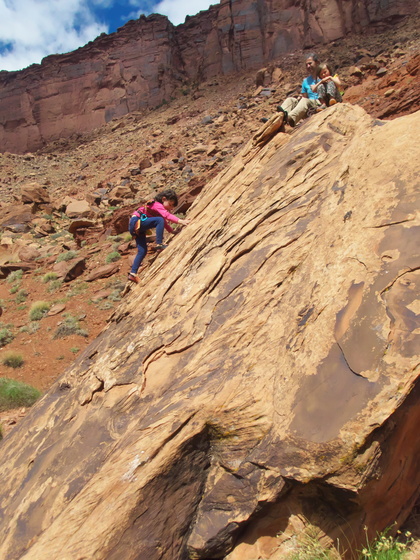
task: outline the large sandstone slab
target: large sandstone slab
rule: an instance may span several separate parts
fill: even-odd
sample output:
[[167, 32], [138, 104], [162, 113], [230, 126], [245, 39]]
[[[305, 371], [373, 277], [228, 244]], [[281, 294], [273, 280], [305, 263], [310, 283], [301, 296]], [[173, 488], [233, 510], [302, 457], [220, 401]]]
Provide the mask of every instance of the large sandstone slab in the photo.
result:
[[373, 121], [362, 109], [342, 104], [312, 117], [288, 135], [279, 133], [263, 147], [248, 145], [227, 170], [206, 186], [190, 211], [191, 222], [149, 268], [102, 332], [1, 445], [0, 556], [6, 560], [77, 559], [238, 559], [282, 558], [282, 540], [303, 517], [329, 535], [356, 547], [364, 537], [363, 526], [374, 532], [404, 519], [419, 494], [419, 426], [420, 248], [418, 113], [389, 122]]

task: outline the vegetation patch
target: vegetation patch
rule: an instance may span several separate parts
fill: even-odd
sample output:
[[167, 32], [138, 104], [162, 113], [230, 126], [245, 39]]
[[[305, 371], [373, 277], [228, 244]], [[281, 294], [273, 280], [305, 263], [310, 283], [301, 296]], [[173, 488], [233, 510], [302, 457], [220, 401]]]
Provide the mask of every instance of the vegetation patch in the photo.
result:
[[42, 282], [45, 283], [47, 283], [57, 279], [57, 275], [56, 273], [51, 271], [52, 272], [47, 272], [42, 278]]
[[12, 284], [13, 283], [21, 280], [23, 275], [23, 270], [19, 269], [19, 270], [12, 271], [7, 277], [6, 280], [7, 282]]
[[89, 286], [87, 282], [81, 282], [79, 283], [74, 283], [71, 288], [67, 293], [68, 297], [73, 297], [79, 295], [83, 293], [87, 290]]
[[7, 326], [2, 326], [4, 327], [0, 327], [0, 348], [5, 346], [11, 342], [14, 338], [14, 336], [12, 332]]
[[86, 337], [88, 336], [88, 332], [80, 327], [80, 323], [78, 319], [70, 314], [66, 313], [64, 321], [59, 324], [52, 339], [65, 338], [72, 335], [77, 335], [81, 336]]
[[59, 254], [56, 260], [56, 264], [57, 263], [65, 261], [69, 261], [75, 258], [75, 257], [79, 254], [75, 251], [70, 250], [63, 253]]
[[50, 303], [43, 301], [38, 301], [33, 303], [30, 309], [29, 316], [30, 320], [33, 321], [38, 321], [42, 319], [48, 312], [50, 308]]
[[8, 367], [15, 368], [23, 367], [21, 366], [24, 364], [24, 360], [21, 354], [11, 351], [9, 352], [8, 352], [2, 356], [2, 364]]
[[50, 293], [53, 293], [59, 290], [61, 287], [63, 283], [63, 280], [55, 279], [57, 280], [53, 280], [48, 283], [48, 287], [47, 291]]
[[26, 299], [28, 296], [29, 295], [27, 291], [23, 289], [17, 292], [15, 299], [16, 304], [20, 304], [26, 301]]
[[19, 330], [20, 332], [25, 333], [33, 334], [37, 331], [39, 330], [40, 326], [38, 321], [31, 321], [29, 324], [29, 325], [22, 326]]
[[105, 260], [107, 264], [118, 261], [121, 257], [120, 253], [117, 251], [113, 251], [107, 255]]
[[359, 557], [359, 560], [402, 560], [409, 554], [409, 548], [413, 542], [411, 534], [408, 530], [403, 536], [399, 530], [396, 537], [390, 536], [390, 527], [381, 533], [378, 533], [375, 539], [371, 542], [367, 537], [367, 529], [365, 526], [366, 540], [366, 545], [362, 550]]
[[9, 410], [15, 408], [32, 406], [41, 395], [41, 392], [35, 388], [31, 386], [12, 379], [4, 378], [0, 378], [0, 411]]
[[298, 535], [295, 546], [295, 549], [285, 558], [288, 560], [340, 560], [340, 556], [336, 550], [328, 547], [320, 541], [320, 532], [318, 528], [312, 525], [308, 525], [302, 533]]

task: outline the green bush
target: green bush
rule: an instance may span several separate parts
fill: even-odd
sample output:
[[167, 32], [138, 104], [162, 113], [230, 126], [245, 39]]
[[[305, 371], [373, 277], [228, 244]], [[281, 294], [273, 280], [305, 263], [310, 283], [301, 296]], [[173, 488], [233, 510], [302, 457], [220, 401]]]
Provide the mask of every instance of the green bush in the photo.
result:
[[18, 368], [22, 366], [24, 362], [24, 360], [21, 354], [12, 351], [5, 353], [2, 358], [2, 362], [5, 366], [13, 368]]
[[60, 263], [59, 262], [72, 260], [74, 258], [79, 254], [75, 251], [70, 250], [63, 253], [59, 254], [56, 260], [56, 263]]
[[58, 280], [53, 280], [50, 282], [49, 282], [47, 291], [50, 293], [53, 293], [59, 290], [61, 287], [63, 283], [63, 280], [60, 280], [56, 279]]
[[58, 327], [52, 339], [62, 338], [66, 338], [67, 336], [76, 335], [86, 337], [88, 336], [88, 332], [80, 327], [80, 323], [78, 319], [70, 314], [68, 313], [64, 315], [64, 320]]
[[56, 280], [57, 278], [57, 274], [54, 272], [47, 272], [42, 278], [42, 282], [45, 283], [47, 283], [53, 280]]
[[16, 296], [15, 299], [16, 304], [20, 304], [26, 301], [26, 299], [28, 296], [29, 295], [27, 291], [23, 289], [19, 291]]
[[0, 347], [3, 347], [10, 343], [14, 338], [14, 336], [10, 329], [7, 327], [1, 327], [0, 330]]
[[23, 274], [23, 270], [20, 269], [18, 270], [13, 271], [7, 276], [6, 281], [9, 283], [13, 283], [16, 281], [20, 281], [22, 278]]
[[107, 255], [105, 260], [107, 264], [118, 261], [121, 257], [121, 256], [117, 251], [113, 251]]
[[402, 535], [400, 531], [397, 532], [397, 537], [395, 538], [390, 535], [391, 527], [380, 533], [378, 533], [375, 539], [371, 542], [367, 537], [367, 529], [365, 526], [366, 540], [366, 545], [363, 549], [360, 554], [359, 560], [401, 560], [406, 557], [409, 551], [409, 546], [413, 543], [413, 539], [411, 537], [411, 533], [407, 531], [403, 537], [405, 542], [400, 542], [398, 535]]
[[79, 295], [83, 293], [87, 290], [89, 286], [87, 282], [79, 282], [79, 284], [76, 280], [72, 285], [71, 289], [67, 292], [67, 297], [73, 297]]
[[29, 314], [29, 317], [31, 321], [38, 321], [42, 319], [50, 309], [50, 305], [48, 302], [42, 301], [37, 301], [32, 304]]
[[12, 287], [10, 290], [10, 294], [14, 294], [18, 291], [20, 287], [20, 283], [18, 283], [13, 286]]
[[41, 392], [33, 387], [15, 380], [13, 380], [6, 378], [0, 378], [0, 411], [3, 411], [20, 407], [28, 407], [33, 405], [37, 399], [41, 396]]
[[23, 332], [27, 333], [32, 334], [39, 330], [40, 326], [38, 321], [33, 321], [29, 323], [29, 325], [22, 326], [19, 330], [19, 331], [23, 333]]

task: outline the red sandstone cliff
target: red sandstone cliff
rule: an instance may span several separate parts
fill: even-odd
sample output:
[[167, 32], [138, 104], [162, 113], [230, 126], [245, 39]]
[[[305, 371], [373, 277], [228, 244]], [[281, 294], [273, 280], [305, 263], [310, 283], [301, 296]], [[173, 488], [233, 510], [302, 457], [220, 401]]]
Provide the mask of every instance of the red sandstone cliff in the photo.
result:
[[390, 18], [401, 17], [418, 11], [418, 0], [391, 0], [385, 5], [378, 0], [368, 0], [363, 3], [353, 0], [315, 0], [309, 4], [306, 0], [224, 0], [219, 4], [187, 20], [183, 25], [175, 27], [164, 17], [156, 14], [128, 23], [116, 33], [101, 37], [72, 53], [46, 57], [41, 65], [33, 65], [20, 72], [0, 72], [0, 145], [2, 151], [23, 152], [36, 149], [49, 141], [89, 131], [115, 118], [139, 109], [156, 106], [169, 99], [185, 81], [199, 81], [219, 75], [255, 68], [296, 49], [325, 43]]

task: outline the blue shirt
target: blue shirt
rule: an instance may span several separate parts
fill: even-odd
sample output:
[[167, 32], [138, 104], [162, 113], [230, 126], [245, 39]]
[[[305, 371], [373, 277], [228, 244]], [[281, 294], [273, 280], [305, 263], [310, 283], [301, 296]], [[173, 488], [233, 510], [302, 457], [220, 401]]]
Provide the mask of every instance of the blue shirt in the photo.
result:
[[318, 99], [318, 93], [312, 91], [311, 86], [312, 85], [316, 84], [319, 80], [318, 78], [315, 79], [311, 76], [309, 76], [303, 80], [302, 85], [301, 93], [305, 93], [309, 99]]

